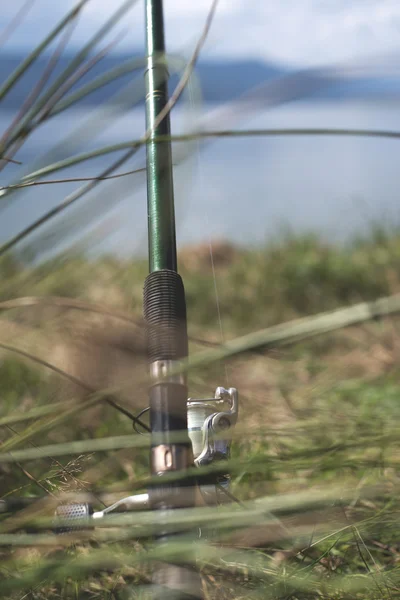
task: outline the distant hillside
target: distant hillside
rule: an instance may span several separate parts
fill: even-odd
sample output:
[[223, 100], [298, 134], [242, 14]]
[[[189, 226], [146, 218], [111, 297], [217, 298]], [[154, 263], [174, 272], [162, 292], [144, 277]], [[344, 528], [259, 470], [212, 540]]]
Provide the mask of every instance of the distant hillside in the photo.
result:
[[[200, 79], [204, 102], [224, 102], [235, 98], [264, 81], [285, 73], [280, 67], [253, 60], [237, 62], [203, 61], [198, 65], [196, 72]], [[0, 105], [0, 109], [14, 109], [22, 103], [27, 95], [34, 87], [44, 71], [49, 59], [41, 57], [34, 63], [15, 88], [4, 100]], [[128, 74], [108, 84], [103, 88], [93, 93], [82, 101], [82, 105], [96, 105], [110, 97], [135, 77], [143, 78], [143, 71], [138, 71], [137, 74]], [[94, 66], [72, 89], [76, 89], [99, 75], [117, 67], [134, 57], [130, 55], [108, 56]], [[5, 80], [23, 60], [23, 55], [1, 55], [1, 81]], [[67, 66], [72, 58], [72, 55], [62, 57], [50, 81], [54, 81], [55, 77]], [[171, 80], [171, 88], [175, 81]]]
[[[201, 60], [196, 69], [202, 89], [203, 101], [211, 103], [223, 103], [234, 99], [263, 83], [291, 72], [289, 69], [273, 63], [267, 63], [259, 60], [227, 61], [209, 61]], [[302, 75], [301, 86], [302, 91], [298, 92], [299, 84], [297, 80], [291, 83], [291, 99], [306, 96], [317, 99], [360, 98], [381, 98], [397, 96], [400, 91], [400, 79], [380, 79], [366, 78], [362, 80], [327, 80], [318, 74], [310, 73]], [[41, 57], [34, 63], [15, 88], [0, 104], [1, 110], [13, 110], [21, 104], [39, 80], [46, 68], [48, 57]], [[139, 71], [136, 75], [128, 74], [110, 83], [88, 96], [81, 102], [81, 106], [94, 106], [108, 99], [136, 76], [143, 83], [143, 71]], [[76, 89], [93, 78], [120, 65], [133, 57], [132, 55], [114, 55], [103, 59], [71, 89]], [[5, 80], [23, 60], [24, 56], [16, 54], [2, 54], [1, 59], [1, 81]], [[68, 65], [74, 55], [65, 55], [60, 60], [50, 82]], [[171, 82], [171, 89], [177, 81], [176, 76]]]

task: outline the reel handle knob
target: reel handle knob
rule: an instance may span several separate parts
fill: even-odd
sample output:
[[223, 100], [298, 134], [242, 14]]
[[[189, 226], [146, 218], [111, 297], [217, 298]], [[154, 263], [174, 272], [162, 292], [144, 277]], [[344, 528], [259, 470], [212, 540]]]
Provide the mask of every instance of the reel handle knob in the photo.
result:
[[55, 516], [57, 521], [55, 525], [55, 532], [60, 534], [83, 530], [91, 527], [91, 516], [93, 513], [92, 507], [87, 503], [72, 503], [70, 504], [63, 504], [58, 506], [55, 512]]

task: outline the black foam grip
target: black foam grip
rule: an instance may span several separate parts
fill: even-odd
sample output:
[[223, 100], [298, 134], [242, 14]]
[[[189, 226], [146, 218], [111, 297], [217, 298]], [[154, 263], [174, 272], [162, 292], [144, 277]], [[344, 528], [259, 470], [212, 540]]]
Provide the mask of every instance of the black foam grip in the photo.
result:
[[185, 291], [182, 280], [177, 272], [165, 269], [153, 272], [146, 278], [144, 288], [144, 316], [148, 326], [148, 353], [150, 362], [158, 360], [176, 360], [186, 357], [188, 353], [188, 348]]

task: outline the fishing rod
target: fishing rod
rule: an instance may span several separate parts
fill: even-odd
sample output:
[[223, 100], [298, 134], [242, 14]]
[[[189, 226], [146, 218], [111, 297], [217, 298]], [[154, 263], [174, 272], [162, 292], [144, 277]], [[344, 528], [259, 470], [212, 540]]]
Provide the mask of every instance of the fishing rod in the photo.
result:
[[[166, 113], [162, 121], [158, 122], [168, 103], [168, 78], [165, 43], [163, 9], [163, 0], [145, 0], [145, 15], [147, 67], [145, 76], [146, 94], [146, 126], [150, 136], [146, 149], [147, 178], [148, 234], [149, 273], [144, 286], [144, 317], [149, 327], [148, 354], [152, 383], [150, 388], [151, 474], [160, 478], [159, 483], [150, 490], [150, 505], [154, 508], [173, 508], [196, 505], [195, 486], [182, 480], [176, 485], [162, 485], [162, 475], [172, 471], [183, 471], [194, 465], [206, 465], [217, 458], [228, 457], [229, 449], [226, 443], [216, 442], [217, 433], [234, 425], [238, 412], [238, 395], [234, 387], [229, 390], [218, 387], [213, 398], [200, 400], [188, 399], [186, 375], [176, 375], [180, 362], [188, 357], [188, 345], [186, 303], [183, 281], [178, 272], [172, 159], [170, 113]], [[228, 404], [230, 408], [223, 410], [216, 410], [217, 403]], [[172, 440], [171, 435], [180, 434], [178, 443]], [[165, 138], [162, 142], [157, 141], [157, 137]]]
[[[151, 436], [150, 467], [153, 482], [146, 493], [124, 498], [109, 507], [96, 510], [91, 504], [74, 502], [57, 507], [54, 530], [59, 533], [90, 527], [114, 511], [151, 509], [165, 512], [166, 529], [159, 525], [154, 537], [163, 545], [172, 537], [167, 525], [169, 510], [202, 505], [214, 505], [232, 499], [228, 493], [229, 475], [223, 469], [212, 475], [191, 477], [184, 473], [193, 466], [202, 467], [229, 459], [230, 445], [227, 435], [222, 440], [219, 434], [232, 428], [237, 421], [239, 406], [238, 394], [235, 388], [218, 387], [212, 397], [200, 399], [188, 397], [187, 377], [184, 373], [179, 373], [179, 366], [188, 356], [188, 344], [185, 290], [182, 279], [178, 272], [173, 179], [170, 114], [166, 109], [168, 101], [168, 70], [166, 57], [162, 0], [145, 0], [146, 56], [145, 86], [146, 90], [146, 128], [149, 133], [146, 148], [149, 273], [144, 282], [143, 309], [147, 330], [148, 362], [150, 374], [149, 401], [150, 432]], [[154, 582], [160, 589], [160, 598], [166, 590], [173, 591], [175, 598], [186, 598], [184, 589], [190, 588], [192, 597], [201, 597], [200, 578], [179, 566], [168, 564], [155, 569]], [[0, 501], [0, 514], [24, 506], [15, 499]], [[175, 473], [179, 475], [174, 483], [168, 476]], [[166, 115], [160, 120], [161, 113]]]
[[[157, 118], [168, 102], [168, 93], [165, 54], [164, 29], [162, 0], [145, 0], [146, 28], [146, 44], [147, 66], [145, 75], [146, 97], [146, 126], [151, 135], [146, 148], [147, 180], [148, 237], [149, 274], [145, 281], [143, 300], [144, 317], [148, 327], [148, 358], [152, 382], [149, 392], [151, 443], [151, 474], [161, 476], [165, 473], [189, 468], [193, 463], [190, 441], [187, 431], [187, 384], [185, 375], [171, 375], [179, 366], [179, 362], [188, 357], [188, 346], [186, 304], [184, 286], [177, 269], [177, 256], [171, 142], [161, 143], [156, 141], [157, 136], [170, 136], [170, 118], [168, 113], [157, 126]], [[179, 505], [180, 490], [178, 486], [156, 486], [151, 491], [151, 506], [165, 508]], [[178, 443], [171, 440], [171, 432], [181, 433], [183, 437]], [[187, 497], [188, 505], [194, 504], [194, 499]]]

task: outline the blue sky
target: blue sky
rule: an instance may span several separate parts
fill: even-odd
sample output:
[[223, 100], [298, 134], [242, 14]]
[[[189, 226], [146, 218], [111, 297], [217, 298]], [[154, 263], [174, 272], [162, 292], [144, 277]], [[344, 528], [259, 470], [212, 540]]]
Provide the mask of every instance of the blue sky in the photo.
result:
[[[327, 64], [395, 52], [400, 46], [400, 0], [220, 0], [216, 18], [204, 52], [208, 57], [259, 58], [301, 65]], [[164, 0], [166, 18], [168, 50], [190, 52], [203, 26], [211, 0]], [[49, 29], [75, 4], [75, 0], [36, 0], [26, 19], [9, 40], [3, 50], [32, 48]], [[116, 0], [91, 0], [85, 9], [71, 41], [71, 46], [77, 46], [101, 24], [118, 4]], [[139, 0], [120, 28], [130, 30], [119, 46], [120, 51], [143, 47], [143, 0]], [[4, 27], [26, 0], [7, 1], [2, 3], [0, 26]]]

